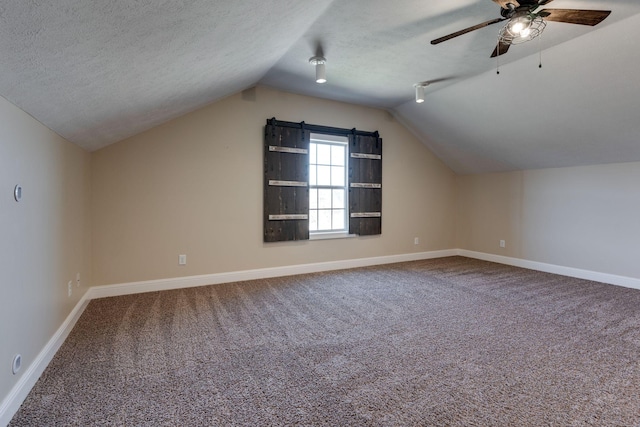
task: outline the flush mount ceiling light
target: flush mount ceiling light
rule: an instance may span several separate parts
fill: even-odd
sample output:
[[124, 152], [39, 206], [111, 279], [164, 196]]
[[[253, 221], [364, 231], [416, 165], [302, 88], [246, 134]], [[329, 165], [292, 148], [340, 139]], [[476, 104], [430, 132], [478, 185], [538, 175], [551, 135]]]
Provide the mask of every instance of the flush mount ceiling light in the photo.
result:
[[325, 67], [326, 59], [322, 56], [314, 56], [309, 59], [309, 63], [316, 67], [316, 82], [321, 84], [326, 82], [326, 71]]
[[423, 103], [425, 100], [425, 89], [430, 83], [426, 82], [423, 82], [414, 84], [415, 92], [415, 99], [416, 103]]

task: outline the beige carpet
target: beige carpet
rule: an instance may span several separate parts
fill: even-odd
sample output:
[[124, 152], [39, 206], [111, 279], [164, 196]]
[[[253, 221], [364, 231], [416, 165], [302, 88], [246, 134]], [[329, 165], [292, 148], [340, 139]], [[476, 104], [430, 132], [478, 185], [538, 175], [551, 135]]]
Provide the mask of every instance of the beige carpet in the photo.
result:
[[169, 425], [250, 426], [287, 425], [370, 426], [640, 426], [640, 291], [456, 257], [441, 259], [103, 299], [92, 301], [68, 338], [9, 425], [14, 426]]

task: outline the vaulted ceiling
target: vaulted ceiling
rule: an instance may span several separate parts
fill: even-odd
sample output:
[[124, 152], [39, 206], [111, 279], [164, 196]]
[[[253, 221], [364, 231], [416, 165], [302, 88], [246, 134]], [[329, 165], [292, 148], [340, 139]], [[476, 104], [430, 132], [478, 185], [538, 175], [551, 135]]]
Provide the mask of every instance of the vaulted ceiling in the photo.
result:
[[[611, 10], [611, 15], [596, 27], [550, 22], [539, 40], [512, 47], [500, 60], [500, 74], [496, 74], [497, 60], [490, 58], [500, 25], [493, 25], [434, 46], [430, 40], [499, 16], [499, 7], [490, 0], [318, 0], [312, 1], [274, 0], [216, 1], [205, 0], [27, 0], [0, 2], [0, 94], [62, 136], [89, 150], [96, 150], [260, 83], [287, 91], [387, 109], [458, 174], [631, 161], [640, 161], [640, 81], [636, 75], [640, 65], [640, 3], [635, 0], [555, 0], [546, 7]], [[314, 84], [314, 70], [307, 60], [320, 50], [327, 59], [328, 84]], [[429, 81], [424, 104], [415, 104], [413, 83]], [[541, 48], [543, 67], [538, 69]]]

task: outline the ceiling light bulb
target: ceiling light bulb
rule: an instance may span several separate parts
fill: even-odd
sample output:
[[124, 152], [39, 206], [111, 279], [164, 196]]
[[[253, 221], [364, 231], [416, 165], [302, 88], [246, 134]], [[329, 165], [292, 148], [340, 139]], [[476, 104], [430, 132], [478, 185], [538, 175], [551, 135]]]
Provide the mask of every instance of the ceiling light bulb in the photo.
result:
[[327, 82], [326, 75], [326, 70], [325, 66], [326, 60], [324, 57], [319, 56], [315, 56], [311, 58], [310, 57], [309, 62], [316, 67], [316, 82], [321, 84]]
[[521, 22], [515, 22], [511, 27], [511, 31], [515, 34], [520, 34], [525, 28], [524, 24]]
[[527, 14], [517, 16], [511, 20], [509, 24], [508, 23], [509, 30], [514, 37], [520, 37], [524, 38], [528, 37], [530, 33], [530, 29], [532, 22], [532, 17]]

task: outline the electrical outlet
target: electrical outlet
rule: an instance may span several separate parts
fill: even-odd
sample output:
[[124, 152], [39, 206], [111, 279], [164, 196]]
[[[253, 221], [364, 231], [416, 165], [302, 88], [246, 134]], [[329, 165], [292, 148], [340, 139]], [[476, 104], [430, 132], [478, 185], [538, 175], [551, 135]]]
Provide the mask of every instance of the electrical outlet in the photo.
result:
[[419, 245], [419, 239], [420, 238], [416, 237], [414, 239], [414, 245]]
[[186, 265], [187, 263], [187, 255], [185, 254], [181, 254], [183, 255], [179, 255], [179, 265]]
[[501, 248], [505, 248], [506, 247], [506, 243], [505, 240], [500, 240], [499, 244]]
[[71, 297], [72, 293], [73, 287], [72, 281], [69, 281], [68, 284], [68, 297]]

